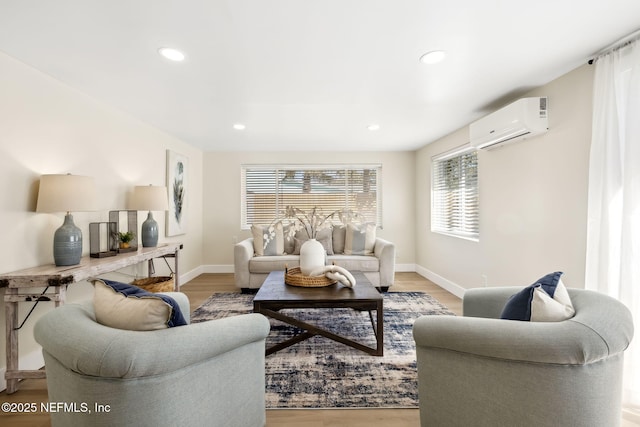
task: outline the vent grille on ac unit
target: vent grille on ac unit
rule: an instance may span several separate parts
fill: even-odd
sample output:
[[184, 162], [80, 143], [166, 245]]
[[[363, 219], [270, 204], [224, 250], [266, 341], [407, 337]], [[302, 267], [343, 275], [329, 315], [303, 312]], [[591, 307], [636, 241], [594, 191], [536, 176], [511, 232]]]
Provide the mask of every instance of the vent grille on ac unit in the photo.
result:
[[546, 118], [547, 116], [547, 97], [541, 97], [540, 100], [540, 118]]

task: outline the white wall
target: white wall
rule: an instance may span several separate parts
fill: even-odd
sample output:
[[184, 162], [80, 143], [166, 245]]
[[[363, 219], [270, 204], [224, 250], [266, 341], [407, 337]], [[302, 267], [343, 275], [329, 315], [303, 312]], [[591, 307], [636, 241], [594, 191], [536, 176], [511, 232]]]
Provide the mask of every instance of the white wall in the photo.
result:
[[593, 67], [585, 65], [530, 93], [525, 96], [549, 96], [549, 129], [546, 134], [488, 151], [479, 151], [480, 242], [473, 242], [430, 232], [430, 209], [431, 157], [468, 142], [468, 127], [463, 128], [416, 152], [416, 169], [417, 237], [416, 256], [419, 272], [460, 295], [464, 289], [483, 286], [485, 277], [488, 286], [527, 285], [550, 271], [564, 271], [563, 281], [570, 287], [584, 287], [588, 167], [591, 127]]
[[[190, 191], [187, 210], [189, 228], [186, 235], [166, 238], [161, 231], [160, 241], [180, 241], [185, 244], [181, 256], [181, 270], [187, 277], [196, 273], [202, 263], [202, 152], [123, 113], [110, 108], [11, 58], [0, 52], [0, 179], [2, 186], [0, 197], [0, 222], [2, 241], [0, 248], [0, 274], [34, 266], [53, 263], [52, 244], [54, 231], [62, 224], [64, 214], [35, 213], [39, 176], [48, 173], [70, 173], [94, 177], [98, 188], [99, 211], [90, 213], [73, 213], [75, 222], [83, 231], [84, 249], [88, 255], [89, 240], [88, 223], [108, 220], [108, 210], [125, 209], [127, 197], [135, 185], [164, 185], [166, 173], [166, 150], [171, 149], [189, 157], [190, 175]], [[33, 340], [33, 324], [40, 315], [53, 307], [53, 303], [41, 303], [20, 333], [20, 353], [24, 362], [21, 369], [38, 368], [42, 366], [39, 347]], [[69, 286], [68, 302], [91, 297], [93, 288], [85, 282]], [[0, 386], [4, 383], [5, 343], [3, 332], [0, 342]], [[5, 329], [4, 304], [0, 304], [0, 331]], [[164, 231], [164, 214], [157, 212], [153, 214]], [[20, 321], [26, 315], [29, 305], [24, 303], [20, 305]], [[128, 273], [144, 274], [144, 267], [140, 266]], [[139, 212], [139, 227], [146, 217], [145, 212]], [[5, 298], [2, 288], [0, 298]]]
[[337, 153], [323, 152], [209, 152], [204, 154], [204, 250], [203, 259], [205, 271], [213, 272], [217, 271], [226, 272], [233, 271], [233, 243], [250, 236], [250, 230], [241, 230], [240, 223], [241, 194], [240, 177], [242, 164], [266, 164], [289, 163], [298, 164], [321, 163], [382, 163], [383, 230], [378, 230], [377, 235], [392, 241], [396, 244], [398, 269], [414, 268], [415, 259], [414, 252], [415, 244], [414, 231], [415, 215], [415, 189], [414, 152], [341, 152]]

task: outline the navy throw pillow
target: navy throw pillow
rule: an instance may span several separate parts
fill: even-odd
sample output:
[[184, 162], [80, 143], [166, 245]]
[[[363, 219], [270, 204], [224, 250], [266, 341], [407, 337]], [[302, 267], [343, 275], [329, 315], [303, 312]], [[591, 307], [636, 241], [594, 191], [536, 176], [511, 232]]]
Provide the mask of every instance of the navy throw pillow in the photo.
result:
[[[547, 321], [560, 320], [571, 317], [575, 313], [567, 292], [561, 280], [562, 272], [555, 272], [546, 275], [521, 291], [511, 296], [507, 302], [501, 314], [501, 319], [526, 321], [537, 320]], [[537, 304], [535, 302], [537, 296], [541, 302]], [[536, 312], [536, 310], [541, 311], [549, 310], [550, 313], [542, 312]]]

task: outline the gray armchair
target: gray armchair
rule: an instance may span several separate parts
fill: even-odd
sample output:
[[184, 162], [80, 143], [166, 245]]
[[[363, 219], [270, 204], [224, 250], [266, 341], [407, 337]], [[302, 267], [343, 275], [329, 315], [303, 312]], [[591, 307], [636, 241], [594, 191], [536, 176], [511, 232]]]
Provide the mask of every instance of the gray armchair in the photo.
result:
[[[35, 338], [43, 347], [50, 402], [75, 403], [74, 409], [51, 413], [52, 426], [263, 426], [265, 422], [265, 385], [264, 368], [265, 340], [270, 328], [268, 320], [262, 315], [250, 314], [156, 331], [129, 331], [109, 328], [96, 322], [92, 301], [80, 304], [69, 304], [53, 310], [41, 317], [35, 325]], [[188, 322], [189, 304], [186, 295], [179, 293], [168, 293], [178, 301]]]
[[558, 322], [524, 322], [498, 319], [509, 296], [523, 288], [519, 287], [474, 289], [466, 291], [463, 301], [464, 317], [446, 316], [424, 316], [416, 321], [413, 329], [417, 353], [421, 426], [555, 426], [619, 426], [621, 418], [623, 352], [628, 346], [633, 335], [633, 325], [630, 311], [620, 302], [608, 296], [587, 290], [567, 289], [577, 314], [569, 320]]

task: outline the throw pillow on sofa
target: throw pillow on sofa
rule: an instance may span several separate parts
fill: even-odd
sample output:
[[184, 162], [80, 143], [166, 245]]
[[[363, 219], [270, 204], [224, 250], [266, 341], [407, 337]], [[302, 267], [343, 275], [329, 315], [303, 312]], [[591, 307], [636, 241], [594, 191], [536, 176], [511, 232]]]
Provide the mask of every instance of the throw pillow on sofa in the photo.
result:
[[[325, 228], [317, 232], [316, 240], [320, 242], [323, 246], [327, 255], [334, 255], [333, 245], [332, 240], [332, 228]], [[308, 240], [308, 234], [303, 230], [301, 230], [296, 233], [294, 240], [295, 242], [293, 254], [296, 255], [300, 255], [300, 249], [303, 243]]]
[[289, 224], [283, 225], [284, 245], [284, 254], [293, 254], [295, 247], [295, 234], [293, 225]]
[[332, 231], [332, 240], [333, 250], [334, 254], [343, 254], [344, 252], [346, 233], [346, 225], [334, 225]]
[[347, 255], [373, 255], [376, 238], [376, 226], [373, 224], [363, 224], [358, 226], [350, 224], [347, 224], [345, 238], [345, 242], [344, 253]]
[[138, 331], [148, 331], [168, 328], [187, 324], [176, 301], [172, 298], [166, 295], [151, 293], [133, 285], [102, 279], [93, 279], [94, 289], [94, 308], [97, 323], [114, 328]]
[[251, 230], [253, 237], [254, 252], [258, 256], [272, 256], [284, 254], [284, 232], [282, 223], [279, 222], [275, 224], [263, 226], [264, 225], [252, 225]]

